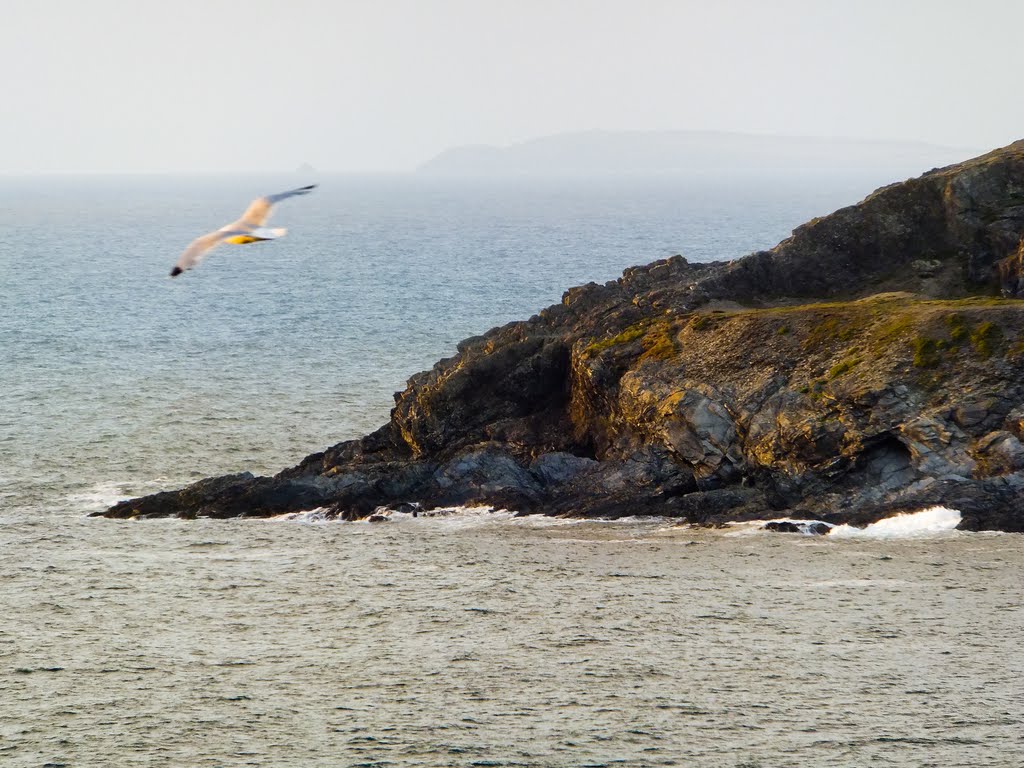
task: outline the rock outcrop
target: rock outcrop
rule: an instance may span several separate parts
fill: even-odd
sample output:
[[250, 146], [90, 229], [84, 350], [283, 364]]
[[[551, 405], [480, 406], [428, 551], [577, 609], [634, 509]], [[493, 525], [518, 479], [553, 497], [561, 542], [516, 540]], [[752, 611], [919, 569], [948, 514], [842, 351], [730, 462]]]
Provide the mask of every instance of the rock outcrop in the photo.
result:
[[528, 512], [580, 516], [667, 515], [702, 524], [780, 515], [862, 524], [899, 512], [941, 503], [962, 510], [964, 528], [1024, 531], [1024, 308], [1016, 299], [1024, 285], [1020, 245], [1024, 229], [1024, 141], [973, 160], [878, 190], [861, 203], [804, 225], [774, 249], [729, 262], [690, 264], [680, 256], [627, 270], [618, 281], [574, 288], [538, 315], [463, 341], [456, 355], [413, 377], [397, 399], [389, 423], [365, 438], [336, 445], [269, 479], [235, 474], [115, 505], [103, 514], [112, 517], [271, 516], [320, 506], [345, 519], [366, 518], [380, 508], [414, 502], [423, 509], [480, 503]]

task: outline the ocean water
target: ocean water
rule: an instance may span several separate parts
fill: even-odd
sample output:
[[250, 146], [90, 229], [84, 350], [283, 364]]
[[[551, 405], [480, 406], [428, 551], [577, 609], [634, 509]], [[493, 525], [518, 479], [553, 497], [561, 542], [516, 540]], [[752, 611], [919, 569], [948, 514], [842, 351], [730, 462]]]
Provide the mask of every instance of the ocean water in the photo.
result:
[[[951, 533], [940, 515], [845, 538], [684, 529], [659, 520], [577, 523], [468, 510], [447, 517], [373, 525], [316, 522], [316, 515], [277, 521], [117, 522], [84, 517], [114, 501], [227, 471], [275, 472], [313, 451], [379, 427], [408, 376], [453, 353], [457, 340], [554, 304], [569, 285], [612, 279], [628, 266], [680, 253], [693, 260], [730, 258], [775, 244], [801, 222], [855, 201], [887, 179], [854, 178], [447, 181], [413, 177], [0, 177], [0, 616], [0, 765], [585, 766], [1021, 765], [1023, 712], [1019, 694], [1022, 548], [1016, 535]], [[315, 194], [281, 204], [272, 223], [291, 229], [283, 241], [215, 250], [200, 268], [172, 281], [167, 272], [189, 239], [235, 218], [252, 196], [319, 180]]]
[[600, 524], [467, 513], [448, 518], [380, 524], [283, 521], [201, 521], [7, 520], [0, 524], [3, 625], [0, 631], [0, 766], [581, 766], [771, 768], [814, 766], [1020, 766], [1024, 760], [1024, 706], [1020, 697], [1022, 547], [1014, 534], [972, 534], [855, 540], [735, 531], [694, 531], [651, 519]]

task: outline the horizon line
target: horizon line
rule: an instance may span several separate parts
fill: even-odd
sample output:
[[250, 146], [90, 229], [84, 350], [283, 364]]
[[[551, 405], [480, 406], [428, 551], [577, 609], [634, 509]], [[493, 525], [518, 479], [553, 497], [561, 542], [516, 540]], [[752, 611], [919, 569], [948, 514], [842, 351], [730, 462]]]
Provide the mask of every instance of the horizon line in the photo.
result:
[[[679, 134], [735, 136], [756, 138], [838, 142], [872, 145], [899, 144], [951, 151], [961, 151], [982, 154], [1007, 145], [1001, 144], [987, 147], [937, 143], [924, 139], [892, 138], [871, 138], [833, 135], [769, 133], [721, 129], [615, 129], [594, 128], [571, 130], [538, 135], [505, 143], [470, 142], [448, 146], [407, 167], [388, 169], [377, 168], [351, 169], [311, 167], [310, 173], [322, 173], [340, 175], [391, 175], [418, 174], [424, 166], [442, 155], [463, 149], [493, 148], [499, 150], [506, 150], [536, 142], [563, 137], [602, 134], [606, 135]], [[214, 175], [299, 174], [306, 172], [302, 168], [303, 162], [292, 168], [236, 169], [197, 168], [177, 169], [0, 169], [0, 177], [25, 176], [128, 176]], [[492, 172], [480, 175], [496, 175]]]

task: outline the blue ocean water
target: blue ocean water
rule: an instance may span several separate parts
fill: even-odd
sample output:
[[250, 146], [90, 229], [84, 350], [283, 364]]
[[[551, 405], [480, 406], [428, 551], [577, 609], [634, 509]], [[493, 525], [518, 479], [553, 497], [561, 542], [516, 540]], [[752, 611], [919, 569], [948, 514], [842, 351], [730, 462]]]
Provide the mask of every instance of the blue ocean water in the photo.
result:
[[[617, 278], [625, 267], [680, 253], [693, 260], [729, 259], [775, 244], [801, 222], [862, 198], [880, 180], [867, 178], [623, 178], [546, 180], [444, 180], [411, 175], [302, 177], [285, 175], [213, 177], [0, 177], [0, 497], [9, 508], [81, 512], [112, 499], [229, 471], [275, 472], [328, 445], [369, 432], [383, 423], [407, 376], [454, 352], [456, 341], [556, 303], [568, 286]], [[219, 247], [200, 268], [171, 281], [168, 270], [189, 240], [234, 219], [254, 196], [314, 181], [321, 183], [315, 194], [281, 203], [270, 222], [290, 228], [287, 238], [272, 243]]]

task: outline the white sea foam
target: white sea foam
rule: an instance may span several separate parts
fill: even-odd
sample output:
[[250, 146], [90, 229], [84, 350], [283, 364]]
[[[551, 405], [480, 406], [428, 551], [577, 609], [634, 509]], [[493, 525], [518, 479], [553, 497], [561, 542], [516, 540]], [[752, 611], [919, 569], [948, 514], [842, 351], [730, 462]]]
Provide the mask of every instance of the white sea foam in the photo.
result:
[[769, 519], [725, 523], [727, 531], [724, 535], [730, 537], [755, 535], [767, 532], [764, 527], [770, 523], [792, 523], [800, 528], [800, 534], [809, 536], [818, 535], [815, 531], [811, 530], [811, 526], [820, 524], [832, 527], [824, 521], [789, 518], [773, 518]]
[[448, 527], [467, 528], [515, 519], [517, 513], [503, 509], [498, 509], [488, 506], [455, 506], [438, 508], [417, 512], [415, 516], [411, 513], [391, 511], [382, 513], [389, 520], [395, 522], [416, 524], [421, 522], [433, 525], [441, 524]]
[[911, 538], [929, 538], [939, 535], [948, 535], [954, 532], [961, 519], [961, 515], [959, 511], [940, 506], [936, 506], [914, 513], [904, 513], [880, 520], [863, 528], [859, 528], [848, 525], [835, 526], [828, 534], [829, 538], [904, 539]]
[[[359, 524], [370, 524], [383, 521], [408, 525], [420, 524], [458, 528], [469, 528], [498, 523], [541, 528], [593, 524], [635, 525], [641, 527], [653, 527], [657, 530], [678, 530], [676, 519], [644, 516], [636, 516], [611, 520], [554, 517], [536, 514], [521, 516], [512, 511], [484, 506], [454, 506], [423, 510], [417, 510], [416, 514], [380, 508], [374, 514], [376, 520], [360, 519]], [[942, 507], [934, 507], [916, 513], [895, 515], [863, 528], [844, 525], [835, 526], [816, 520], [781, 518], [728, 523], [725, 537], [763, 535], [765, 525], [770, 522], [788, 522], [799, 526], [801, 535], [820, 536], [811, 526], [824, 525], [829, 527], [828, 538], [872, 538], [877, 539], [926, 538], [953, 532], [961, 518], [960, 512]], [[319, 524], [344, 521], [330, 514], [325, 506], [312, 509], [279, 515], [268, 520], [308, 524]]]
[[[520, 515], [514, 511], [486, 506], [454, 506], [434, 508], [428, 510], [400, 511], [379, 507], [373, 514], [373, 519], [365, 518], [355, 522], [359, 524], [372, 524], [386, 522], [407, 525], [421, 525], [466, 528], [495, 524], [512, 525], [517, 527], [540, 528], [575, 526], [591, 524], [609, 524], [649, 527], [656, 525], [662, 528], [675, 528], [676, 520], [668, 518], [645, 516], [634, 516], [616, 519], [599, 519], [554, 517], [541, 514]], [[337, 522], [347, 522], [329, 514], [327, 508], [318, 508], [275, 516], [267, 519], [274, 521], [314, 524]]]
[[[372, 519], [366, 518], [354, 522], [361, 524], [370, 524], [384, 521], [394, 523], [413, 524], [421, 521], [434, 525], [441, 523], [460, 527], [464, 527], [515, 519], [515, 512], [484, 506], [455, 506], [416, 511], [415, 515], [411, 512], [402, 512], [380, 508], [373, 513]], [[342, 523], [349, 522], [330, 514], [327, 507], [319, 507], [313, 509], [279, 515], [269, 518], [272, 521], [294, 522], [308, 524], [336, 522]]]
[[313, 509], [291, 513], [287, 513], [269, 518], [272, 521], [283, 521], [310, 524], [329, 522], [335, 518], [328, 516], [328, 509], [324, 507], [318, 507]]
[[854, 538], [888, 539], [928, 538], [940, 535], [948, 535], [955, 531], [961, 519], [961, 512], [940, 506], [936, 506], [914, 513], [904, 513], [880, 520], [863, 528], [847, 525], [832, 525], [823, 521], [782, 518], [726, 523], [728, 531], [725, 535], [730, 537], [758, 535], [765, 532], [765, 526], [769, 523], [791, 523], [800, 528], [800, 533], [808, 536], [819, 535], [811, 526], [824, 525], [830, 529], [826, 536], [837, 539]]

